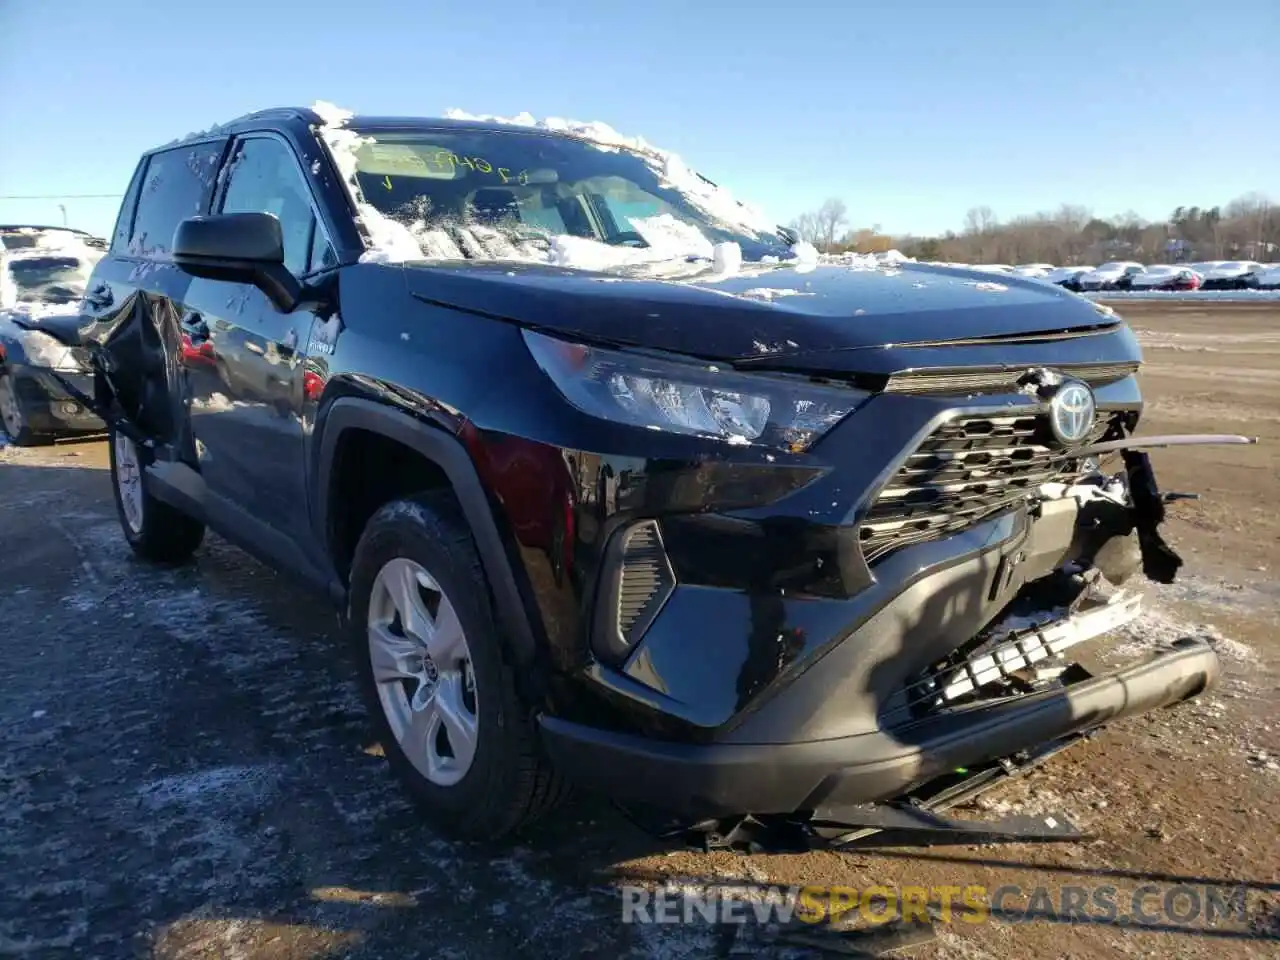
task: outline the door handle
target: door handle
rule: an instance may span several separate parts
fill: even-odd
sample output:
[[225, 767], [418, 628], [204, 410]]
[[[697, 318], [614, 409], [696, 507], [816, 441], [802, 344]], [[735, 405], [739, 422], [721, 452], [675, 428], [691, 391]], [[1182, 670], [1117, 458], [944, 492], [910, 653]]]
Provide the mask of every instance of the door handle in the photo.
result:
[[110, 306], [113, 301], [113, 294], [112, 289], [108, 283], [99, 283], [86, 292], [84, 299], [86, 303], [95, 308], [99, 309], [103, 309]]

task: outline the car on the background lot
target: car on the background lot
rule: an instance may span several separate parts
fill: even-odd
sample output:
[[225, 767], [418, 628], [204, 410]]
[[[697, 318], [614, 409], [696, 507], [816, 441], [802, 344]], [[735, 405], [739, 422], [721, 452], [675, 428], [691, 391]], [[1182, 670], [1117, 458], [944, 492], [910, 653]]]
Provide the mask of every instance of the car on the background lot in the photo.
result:
[[82, 347], [68, 347], [61, 339], [78, 326], [81, 302], [89, 276], [103, 251], [74, 239], [45, 237], [49, 245], [29, 245], [0, 251], [0, 422], [9, 440], [18, 445], [33, 445], [51, 442], [60, 437], [99, 432], [105, 429], [103, 422], [67, 391], [62, 377], [85, 392], [92, 392], [92, 379]]
[[1255, 269], [1251, 271], [1243, 278], [1245, 287], [1250, 289], [1271, 290], [1280, 289], [1280, 263], [1272, 263], [1268, 264], [1261, 264]]
[[1206, 269], [1202, 275], [1202, 290], [1235, 290], [1244, 289], [1249, 286], [1248, 277], [1262, 267], [1262, 264], [1252, 261], [1221, 261]]
[[1081, 274], [1075, 279], [1080, 291], [1099, 291], [1127, 289], [1132, 278], [1145, 270], [1144, 265], [1133, 261], [1110, 261], [1102, 264], [1090, 271]]
[[[208, 528], [310, 584], [344, 612], [382, 751], [413, 797], [435, 820], [468, 837], [502, 837], [554, 805], [566, 780], [605, 792], [631, 812], [655, 810], [716, 844], [743, 814], [807, 823], [907, 797], [926, 808], [1108, 720], [1192, 698], [1213, 684], [1218, 660], [1207, 642], [1188, 639], [1107, 675], [1038, 669], [1067, 648], [1134, 620], [1141, 597], [1117, 589], [1140, 572], [1167, 583], [1181, 562], [1157, 532], [1163, 515], [1149, 459], [1126, 448], [1123, 467], [1103, 472], [1090, 451], [1107, 440], [1128, 448], [1142, 410], [1137, 339], [1114, 311], [1034, 280], [904, 262], [859, 269], [828, 263], [671, 156], [598, 124], [359, 117], [320, 105], [263, 111], [144, 154], [126, 191], [108, 255], [95, 267], [83, 320], [67, 343], [92, 348], [97, 408], [108, 418], [112, 487], [123, 536], [141, 558], [172, 565], [190, 558]], [[208, 341], [214, 364], [181, 362]]]
[[1188, 267], [1173, 265], [1150, 265], [1142, 272], [1130, 276], [1128, 283], [1131, 290], [1184, 291], [1197, 290], [1201, 284], [1201, 278], [1195, 271]]
[[1036, 263], [1032, 264], [1022, 264], [1014, 267], [1011, 272], [1017, 276], [1036, 278], [1043, 278], [1056, 269], [1053, 264], [1041, 263]]
[[1076, 291], [1079, 291], [1078, 278], [1094, 269], [1094, 266], [1065, 266], [1057, 267], [1038, 278], [1042, 281]]
[[26, 249], [38, 246], [62, 246], [78, 244], [103, 251], [107, 249], [107, 241], [85, 231], [72, 228], [35, 225], [0, 225], [0, 250], [11, 250]]

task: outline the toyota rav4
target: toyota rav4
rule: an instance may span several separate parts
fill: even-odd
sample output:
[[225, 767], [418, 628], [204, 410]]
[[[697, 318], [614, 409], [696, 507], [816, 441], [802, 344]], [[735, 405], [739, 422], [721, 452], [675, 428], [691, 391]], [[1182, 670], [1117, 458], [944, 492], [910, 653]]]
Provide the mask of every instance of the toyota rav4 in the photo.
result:
[[914, 264], [823, 263], [813, 250], [671, 156], [599, 125], [358, 117], [319, 107], [263, 111], [145, 154], [127, 190], [108, 254], [94, 269], [75, 340], [94, 357], [94, 406], [109, 423], [111, 471], [123, 534], [141, 557], [171, 564], [190, 557], [208, 528], [324, 592], [346, 616], [373, 716], [391, 765], [431, 815], [466, 836], [500, 837], [548, 808], [572, 781], [686, 825], [744, 815], [806, 817], [909, 798], [953, 797], [966, 778], [1021, 762], [1111, 719], [1192, 698], [1214, 681], [1218, 662], [1207, 644], [1187, 639], [1109, 673], [1085, 670], [1071, 648], [1132, 621], [1140, 608], [1131, 577], [1171, 580], [1180, 562], [1158, 533], [1165, 507], [1135, 429], [1141, 410], [1136, 337], [1111, 310], [1037, 281]]

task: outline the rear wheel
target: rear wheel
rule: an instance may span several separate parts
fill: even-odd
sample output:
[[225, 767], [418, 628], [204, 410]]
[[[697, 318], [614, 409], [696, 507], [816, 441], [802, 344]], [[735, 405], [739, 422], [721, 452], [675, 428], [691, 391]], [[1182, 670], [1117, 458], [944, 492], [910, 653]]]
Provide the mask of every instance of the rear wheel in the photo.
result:
[[563, 784], [540, 752], [530, 709], [521, 701], [494, 622], [489, 591], [472, 537], [451, 493], [431, 493], [385, 505], [370, 520], [356, 550], [352, 569], [350, 622], [367, 700], [389, 763], [427, 814], [459, 835], [477, 839], [498, 839], [554, 807], [564, 792]]
[[19, 446], [34, 446], [52, 443], [52, 438], [32, 431], [29, 426], [18, 396], [14, 379], [8, 372], [0, 372], [0, 421], [11, 442]]
[[202, 542], [205, 531], [205, 525], [152, 496], [146, 489], [146, 477], [140, 452], [134, 441], [113, 428], [109, 435], [110, 465], [117, 512], [126, 540], [137, 555], [151, 562], [173, 565], [187, 561]]

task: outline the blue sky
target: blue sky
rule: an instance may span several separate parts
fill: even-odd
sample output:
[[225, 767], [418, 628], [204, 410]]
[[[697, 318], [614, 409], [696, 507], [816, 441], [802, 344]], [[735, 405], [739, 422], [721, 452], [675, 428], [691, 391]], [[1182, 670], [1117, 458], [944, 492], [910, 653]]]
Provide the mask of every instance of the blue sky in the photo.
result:
[[[934, 232], [961, 226], [966, 209], [986, 203], [1002, 218], [1074, 202], [1105, 216], [1132, 209], [1148, 218], [1164, 217], [1177, 204], [1215, 205], [1254, 189], [1280, 200], [1280, 0], [1237, 0], [1221, 7], [1198, 0], [1075, 0], [1071, 3], [923, 0], [913, 3], [795, 0], [545, 0], [460, 2], [222, 0], [210, 5], [130, 0], [0, 1], [0, 196], [60, 194], [72, 225], [106, 233], [117, 201], [68, 195], [121, 193], [141, 150], [256, 108], [326, 99], [361, 112], [436, 115], [447, 109], [599, 120], [684, 155], [690, 164], [784, 221], [834, 195], [847, 201], [853, 222], [899, 232]], [[57, 200], [0, 200], [0, 221], [61, 221]]]

